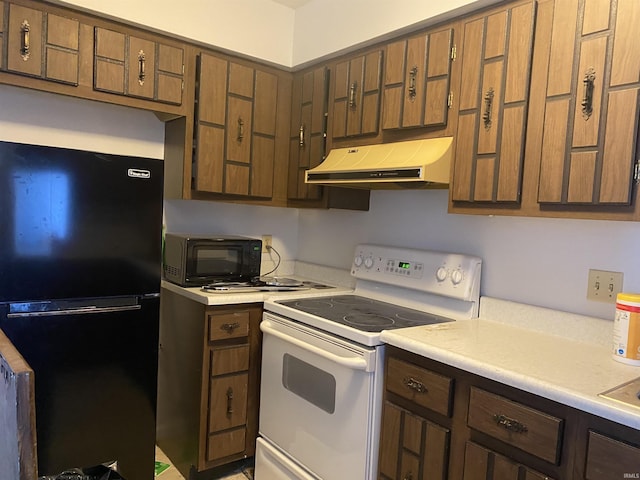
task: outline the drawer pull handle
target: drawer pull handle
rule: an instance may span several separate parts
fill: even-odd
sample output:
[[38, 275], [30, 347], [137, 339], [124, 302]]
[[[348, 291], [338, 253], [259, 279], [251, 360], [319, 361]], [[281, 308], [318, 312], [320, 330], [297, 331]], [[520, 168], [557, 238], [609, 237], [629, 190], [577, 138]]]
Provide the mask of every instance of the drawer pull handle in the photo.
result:
[[138, 51], [138, 82], [140, 86], [143, 86], [145, 81], [146, 75], [145, 70], [146, 56], [143, 50]]
[[494, 95], [494, 89], [490, 87], [484, 97], [485, 109], [483, 116], [483, 121], [485, 130], [489, 130], [492, 125], [492, 106]]
[[243, 120], [240, 116], [238, 119], [237, 141], [241, 143], [244, 137], [244, 122]]
[[409, 97], [410, 101], [414, 101], [416, 97], [417, 93], [416, 80], [418, 70], [418, 66], [413, 66], [410, 71], [409, 76], [410, 77], [409, 84], [408, 93], [409, 91]]
[[29, 22], [25, 19], [22, 23], [20, 28], [21, 34], [21, 47], [20, 51], [22, 59], [26, 62], [29, 58], [30, 54], [30, 26]]
[[596, 77], [596, 73], [593, 68], [589, 68], [586, 72], [583, 80], [584, 88], [584, 95], [583, 99], [581, 103], [582, 109], [582, 115], [585, 121], [589, 119], [593, 112], [593, 103], [594, 85]]
[[233, 390], [230, 386], [226, 392], [227, 400], [227, 408], [226, 413], [228, 417], [231, 417], [233, 413], [233, 396], [234, 398]]
[[356, 107], [356, 96], [357, 82], [353, 82], [350, 86], [349, 97], [349, 107], [353, 109], [357, 108]]
[[428, 391], [427, 387], [421, 382], [411, 377], [406, 377], [403, 381], [404, 385], [408, 388], [418, 393], [427, 393]]
[[220, 329], [230, 334], [234, 332], [234, 330], [240, 327], [240, 325], [237, 321], [233, 323], [227, 323], [220, 325]]
[[411, 472], [409, 472], [404, 475], [402, 480], [413, 480], [413, 476]]
[[301, 124], [299, 130], [299, 145], [300, 147], [304, 147], [305, 145], [305, 128], [304, 124]]
[[501, 414], [494, 414], [493, 419], [496, 423], [498, 425], [504, 428], [509, 431], [517, 433], [525, 433], [529, 430], [526, 425], [516, 420]]

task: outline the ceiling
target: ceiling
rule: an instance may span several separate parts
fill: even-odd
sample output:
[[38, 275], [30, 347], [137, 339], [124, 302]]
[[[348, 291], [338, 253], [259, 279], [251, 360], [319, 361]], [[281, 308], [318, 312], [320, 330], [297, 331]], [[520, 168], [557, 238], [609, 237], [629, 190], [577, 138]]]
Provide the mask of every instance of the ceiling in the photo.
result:
[[313, 0], [272, 0], [273, 2], [295, 9], [304, 5], [308, 3]]

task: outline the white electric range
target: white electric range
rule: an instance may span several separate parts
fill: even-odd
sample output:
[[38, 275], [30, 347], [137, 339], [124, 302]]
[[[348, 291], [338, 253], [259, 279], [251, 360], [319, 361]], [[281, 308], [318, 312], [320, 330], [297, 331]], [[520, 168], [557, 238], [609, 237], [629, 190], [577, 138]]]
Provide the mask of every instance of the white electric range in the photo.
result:
[[257, 446], [255, 480], [342, 480], [346, 478], [373, 480], [377, 477], [377, 460], [382, 400], [384, 351], [380, 336], [382, 330], [440, 323], [473, 318], [478, 316], [481, 270], [481, 260], [476, 256], [371, 245], [358, 245], [350, 272], [357, 279], [354, 293], [295, 298], [265, 300], [262, 324], [263, 347], [259, 437]]

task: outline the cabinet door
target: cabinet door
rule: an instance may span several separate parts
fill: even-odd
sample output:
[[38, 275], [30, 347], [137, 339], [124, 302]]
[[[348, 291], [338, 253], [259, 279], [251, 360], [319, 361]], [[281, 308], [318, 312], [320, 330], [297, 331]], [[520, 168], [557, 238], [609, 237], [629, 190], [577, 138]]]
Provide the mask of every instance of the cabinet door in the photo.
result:
[[278, 79], [276, 75], [222, 59], [202, 52], [199, 57], [195, 144], [195, 187], [198, 191], [268, 198], [272, 196], [275, 155]]
[[42, 11], [13, 4], [9, 4], [9, 14], [7, 44], [7, 69], [13, 72], [41, 78], [66, 84], [77, 85], [78, 81], [79, 21]]
[[[5, 35], [4, 18], [4, 2], [0, 0], [0, 52], [4, 52]], [[4, 68], [4, 64], [3, 59], [1, 54], [0, 56], [0, 69]]]
[[182, 104], [184, 50], [182, 49], [97, 26], [94, 31], [94, 89], [100, 91], [166, 103]]
[[476, 202], [503, 202], [512, 203], [520, 201], [524, 152], [526, 122], [535, 11], [535, 3], [527, 0], [464, 23], [464, 37], [461, 55], [462, 78], [459, 99], [459, 111], [457, 141], [451, 197], [453, 201]]
[[528, 468], [492, 451], [478, 445], [472, 442], [467, 442], [465, 451], [464, 462], [464, 473], [463, 480], [552, 480], [552, 478]]
[[447, 478], [447, 473], [450, 431], [445, 428], [424, 419], [389, 402], [385, 402], [383, 409], [379, 465], [380, 477], [389, 479], [404, 478], [416, 480], [420, 479], [427, 480], [438, 479], [443, 480]]
[[446, 126], [448, 117], [450, 90], [450, 79], [453, 43], [453, 29], [446, 29], [431, 33], [427, 33], [388, 45], [385, 64], [383, 114], [383, 129], [397, 129], [401, 128]]
[[548, 73], [538, 199], [539, 203], [558, 204], [581, 204], [600, 205], [629, 204], [632, 198], [633, 176], [638, 126], [640, 74], [640, 60], [635, 47], [635, 27], [640, 14], [640, 3], [634, 0], [621, 0], [617, 2], [606, 0], [555, 1]]
[[320, 199], [322, 195], [322, 187], [317, 185], [310, 185], [305, 183], [305, 171], [318, 165], [323, 161], [326, 153], [326, 136], [328, 89], [328, 69], [324, 66], [311, 71], [294, 74], [292, 98], [292, 110], [290, 130], [290, 166], [288, 188], [288, 198], [297, 200]]
[[381, 75], [382, 61], [382, 50], [377, 50], [372, 52], [337, 64], [335, 68], [335, 78], [333, 102], [333, 122], [332, 133], [333, 139], [365, 135], [373, 135], [378, 133], [380, 112]]

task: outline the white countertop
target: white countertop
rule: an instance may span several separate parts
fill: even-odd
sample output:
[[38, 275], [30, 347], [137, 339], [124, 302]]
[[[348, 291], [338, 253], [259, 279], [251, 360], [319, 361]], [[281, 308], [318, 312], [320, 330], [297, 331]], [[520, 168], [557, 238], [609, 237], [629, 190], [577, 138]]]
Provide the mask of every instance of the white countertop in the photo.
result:
[[[604, 333], [611, 339], [613, 334], [607, 330], [612, 322], [586, 317], [576, 319], [573, 314], [563, 321], [566, 335], [559, 334], [558, 323], [554, 318], [554, 325], [546, 325], [543, 317], [548, 309], [518, 305], [520, 317], [512, 324], [487, 318], [487, 313], [496, 316], [496, 305], [501, 301], [482, 298], [479, 319], [385, 331], [380, 338], [386, 343], [461, 369], [520, 389], [640, 430], [640, 409], [599, 397], [598, 394], [640, 376], [640, 367], [626, 365], [612, 359], [612, 348], [607, 347], [602, 341], [578, 341], [571, 337], [571, 329], [590, 330], [601, 338]], [[533, 328], [524, 328], [522, 314], [524, 309]], [[490, 313], [482, 307], [484, 300], [492, 306]], [[511, 302], [504, 302], [508, 311]]]
[[[197, 302], [207, 305], [225, 305], [249, 303], [261, 303], [268, 299], [275, 298], [301, 298], [311, 296], [320, 296], [327, 295], [344, 294], [352, 291], [352, 288], [336, 286], [332, 288], [317, 289], [313, 288], [303, 290], [289, 291], [285, 292], [281, 291], [262, 291], [239, 293], [212, 293], [204, 291], [199, 287], [191, 287], [187, 288], [162, 280], [161, 287], [179, 294]], [[308, 280], [303, 278], [290, 276], [289, 278], [294, 278], [301, 281]]]

